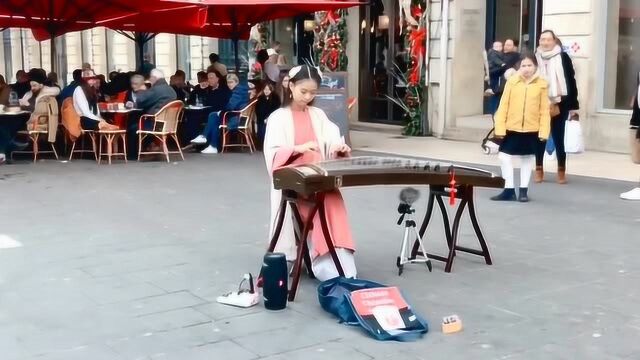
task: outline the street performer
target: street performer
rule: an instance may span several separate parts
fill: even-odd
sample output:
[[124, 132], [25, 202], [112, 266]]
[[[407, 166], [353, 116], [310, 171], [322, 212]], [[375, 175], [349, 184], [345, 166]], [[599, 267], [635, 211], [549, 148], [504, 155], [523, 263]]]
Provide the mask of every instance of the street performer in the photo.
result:
[[[324, 111], [312, 105], [321, 81], [321, 74], [319, 70], [306, 64], [292, 68], [289, 73], [289, 83], [290, 93], [284, 107], [273, 112], [268, 119], [264, 145], [264, 153], [267, 169], [271, 177], [275, 170], [285, 166], [315, 163], [326, 160], [350, 156], [351, 150], [340, 135], [339, 128], [329, 120]], [[356, 277], [354, 257], [355, 249], [343, 199], [338, 190], [326, 194], [324, 202], [329, 230], [339, 259], [346, 277]], [[322, 281], [339, 276], [338, 272], [329, 252], [322, 230], [319, 216], [317, 213], [313, 219], [313, 229], [308, 240], [312, 263], [312, 269], [316, 278]], [[297, 254], [291, 213], [288, 208], [284, 223], [275, 251], [285, 253], [288, 263], [295, 261]], [[274, 188], [271, 180], [271, 209], [270, 234], [273, 235], [282, 193]], [[308, 218], [312, 206], [300, 200], [297, 205], [304, 220]]]

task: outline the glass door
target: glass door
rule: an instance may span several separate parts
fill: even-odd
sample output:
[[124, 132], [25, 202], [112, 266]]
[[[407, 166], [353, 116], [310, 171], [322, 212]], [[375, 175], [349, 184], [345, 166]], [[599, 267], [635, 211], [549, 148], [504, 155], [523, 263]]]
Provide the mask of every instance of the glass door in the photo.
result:
[[373, 0], [370, 6], [361, 7], [360, 25], [360, 85], [359, 89], [361, 105], [360, 121], [395, 124], [403, 124], [403, 111], [387, 97], [403, 98], [406, 91], [406, 85], [397, 78], [397, 73], [406, 71], [404, 39], [399, 30], [399, 20], [396, 0]]
[[516, 43], [520, 52], [527, 50], [534, 51], [537, 44], [537, 39], [540, 33], [542, 18], [542, 0], [487, 0], [487, 26], [486, 47], [489, 48], [494, 41], [499, 41], [504, 42], [505, 39], [513, 39]]

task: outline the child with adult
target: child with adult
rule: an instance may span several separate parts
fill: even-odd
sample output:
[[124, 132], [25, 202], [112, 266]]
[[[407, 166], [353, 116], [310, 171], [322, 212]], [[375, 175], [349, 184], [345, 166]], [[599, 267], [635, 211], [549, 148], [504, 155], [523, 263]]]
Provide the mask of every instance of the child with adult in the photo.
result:
[[[518, 73], [510, 78], [506, 84], [504, 93], [495, 116], [495, 133], [497, 138], [501, 140], [499, 156], [501, 163], [502, 176], [505, 180], [505, 189], [498, 195], [491, 198], [496, 201], [512, 201], [529, 202], [528, 189], [536, 158], [535, 155], [540, 144], [545, 142], [549, 135], [550, 129], [550, 119], [548, 89], [548, 82], [537, 75], [537, 60], [535, 56], [525, 55], [520, 63]], [[519, 195], [516, 199], [514, 179], [514, 157], [519, 157], [521, 162]]]

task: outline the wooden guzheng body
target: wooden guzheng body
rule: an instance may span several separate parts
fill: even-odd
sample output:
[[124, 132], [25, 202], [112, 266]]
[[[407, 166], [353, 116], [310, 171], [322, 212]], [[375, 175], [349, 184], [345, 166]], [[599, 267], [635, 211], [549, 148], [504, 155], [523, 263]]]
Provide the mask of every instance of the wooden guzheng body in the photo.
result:
[[[298, 246], [298, 254], [294, 268], [292, 283], [288, 300], [294, 300], [304, 258], [309, 275], [313, 276], [307, 242], [300, 239], [306, 239], [311, 230], [315, 213], [319, 215], [322, 229], [314, 229], [314, 231], [323, 231], [330, 253], [340, 275], [344, 274], [332, 242], [325, 214], [324, 194], [343, 187], [395, 185], [421, 185], [430, 187], [427, 209], [420, 231], [420, 236], [424, 237], [436, 202], [442, 213], [446, 238], [449, 249], [448, 256], [420, 253], [416, 240], [412, 253], [413, 258], [419, 255], [428, 257], [445, 263], [445, 271], [450, 273], [456, 251], [469, 253], [484, 257], [486, 264], [492, 263], [488, 248], [476, 216], [473, 193], [474, 187], [500, 188], [504, 187], [504, 179], [488, 171], [445, 163], [404, 158], [367, 156], [326, 161], [321, 163], [286, 167], [273, 171], [274, 189], [282, 190], [283, 194], [275, 229], [268, 251], [273, 253], [283, 226], [286, 207], [290, 206], [293, 214], [296, 239]], [[461, 218], [466, 208], [482, 250], [468, 248], [457, 245], [458, 234]], [[452, 225], [450, 224], [444, 198], [449, 197], [459, 199]], [[309, 217], [302, 220], [296, 205], [297, 201], [307, 201], [313, 204]]]
[[303, 195], [311, 195], [316, 192], [329, 191], [342, 187], [385, 185], [435, 185], [448, 186], [451, 180], [453, 170], [456, 183], [482, 187], [499, 188], [504, 187], [504, 179], [488, 171], [446, 163], [400, 158], [376, 157], [356, 157], [347, 159], [333, 160], [315, 164], [287, 167], [275, 171], [273, 175], [275, 189], [290, 190]]

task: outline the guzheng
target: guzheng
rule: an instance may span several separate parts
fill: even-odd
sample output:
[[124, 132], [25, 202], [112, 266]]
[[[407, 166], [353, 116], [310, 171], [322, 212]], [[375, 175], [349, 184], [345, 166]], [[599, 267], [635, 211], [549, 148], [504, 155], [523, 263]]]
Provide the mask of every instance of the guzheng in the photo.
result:
[[320, 192], [325, 192], [344, 187], [387, 185], [417, 185], [448, 186], [454, 178], [457, 185], [468, 185], [476, 187], [499, 188], [504, 187], [504, 181], [500, 176], [484, 170], [447, 163], [403, 158], [366, 156], [320, 162], [320, 163], [286, 167], [276, 170], [273, 174], [274, 188], [281, 190], [290, 190], [303, 195], [309, 195]]

